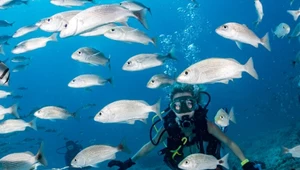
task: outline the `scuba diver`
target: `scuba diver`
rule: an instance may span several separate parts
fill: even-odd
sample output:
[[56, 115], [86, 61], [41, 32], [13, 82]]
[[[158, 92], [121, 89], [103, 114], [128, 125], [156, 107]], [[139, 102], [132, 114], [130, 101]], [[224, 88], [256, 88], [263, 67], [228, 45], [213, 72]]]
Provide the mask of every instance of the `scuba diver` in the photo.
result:
[[[163, 127], [161, 127], [155, 137], [152, 139], [152, 129], [160, 120], [155, 121], [150, 129], [150, 141], [143, 146], [135, 155], [124, 162], [117, 160], [113, 160], [108, 163], [108, 167], [118, 166], [120, 170], [125, 170], [133, 166], [138, 159], [148, 154], [158, 145], [162, 143], [166, 140], [166, 148], [162, 149], [159, 153], [164, 156], [164, 161], [169, 168], [173, 170], [179, 170], [178, 165], [183, 159], [189, 155], [196, 153], [202, 153], [208, 155], [212, 155], [218, 159], [220, 159], [220, 153], [218, 147], [222, 142], [226, 146], [238, 157], [241, 162], [241, 165], [244, 170], [261, 170], [255, 163], [249, 161], [245, 156], [237, 144], [229, 138], [213, 123], [207, 119], [207, 107], [210, 101], [210, 96], [207, 92], [195, 90], [193, 85], [183, 84], [175, 84], [172, 90], [170, 97], [171, 101], [169, 109], [166, 109], [165, 112], [168, 112], [163, 119]], [[203, 107], [199, 104], [201, 99], [200, 94], [204, 94], [208, 96], [208, 103]], [[218, 166], [216, 170], [223, 170], [222, 166]]]
[[[71, 140], [70, 140], [66, 142], [65, 146], [58, 148], [57, 151], [57, 153], [62, 154], [66, 155], [65, 156], [65, 162], [66, 166], [70, 167], [68, 168], [69, 170], [82, 169], [90, 169], [89, 167], [85, 168], [75, 168], [71, 166], [71, 162], [74, 157], [83, 149], [82, 145], [78, 144], [76, 144], [78, 143]], [[58, 152], [61, 148], [62, 149], [65, 148], [68, 150], [64, 153], [62, 153]]]

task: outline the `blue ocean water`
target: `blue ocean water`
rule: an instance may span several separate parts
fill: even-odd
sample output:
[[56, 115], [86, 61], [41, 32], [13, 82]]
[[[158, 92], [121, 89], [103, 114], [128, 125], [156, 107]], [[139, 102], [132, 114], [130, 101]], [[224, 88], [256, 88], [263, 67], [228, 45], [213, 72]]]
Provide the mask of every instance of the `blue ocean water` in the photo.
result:
[[[117, 153], [117, 158], [123, 160], [130, 157], [149, 140], [152, 112], [147, 124], [139, 122], [133, 125], [125, 124], [101, 124], [92, 119], [98, 111], [106, 105], [116, 100], [125, 99], [144, 100], [153, 105], [160, 97], [162, 100], [161, 109], [168, 107], [168, 89], [153, 90], [146, 87], [148, 80], [155, 74], [166, 72], [175, 77], [191, 64], [206, 58], [215, 57], [234, 58], [241, 63], [245, 63], [252, 56], [255, 68], [259, 76], [259, 80], [255, 80], [247, 74], [243, 74], [243, 78], [234, 80], [227, 85], [223, 84], [213, 84], [207, 85], [207, 91], [212, 95], [212, 100], [209, 106], [209, 119], [212, 120], [218, 109], [222, 107], [235, 107], [237, 124], [231, 124], [227, 135], [238, 143], [247, 137], [298, 122], [300, 118], [299, 109], [300, 103], [299, 99], [300, 91], [294, 78], [299, 75], [299, 66], [293, 68], [292, 61], [300, 49], [298, 39], [294, 39], [289, 43], [287, 38], [279, 39], [271, 33], [280, 22], [285, 22], [293, 29], [297, 23], [285, 10], [298, 9], [300, 2], [296, 0], [292, 6], [288, 0], [279, 2], [269, 1], [262, 1], [264, 8], [264, 19], [255, 30], [253, 23], [257, 18], [253, 1], [238, 0], [234, 1], [210, 1], [198, 0], [200, 5], [196, 8], [189, 0], [175, 0], [153, 1], [139, 0], [144, 4], [150, 7], [153, 15], [146, 14], [150, 29], [146, 31], [138, 21], [130, 18], [129, 25], [144, 31], [150, 36], [158, 39], [157, 46], [150, 45], [132, 44], [110, 40], [104, 37], [72, 37], [58, 40], [58, 42], [49, 42], [45, 48], [23, 54], [32, 58], [28, 67], [23, 71], [11, 74], [10, 89], [16, 94], [22, 95], [23, 99], [1, 99], [1, 105], [8, 106], [17, 102], [20, 107], [19, 114], [23, 116], [27, 115], [34, 109], [48, 105], [63, 106], [71, 112], [87, 104], [96, 104], [96, 106], [83, 110], [80, 114], [80, 120], [70, 119], [66, 121], [57, 121], [37, 120], [38, 132], [31, 129], [9, 135], [0, 135], [1, 143], [7, 143], [1, 149], [0, 157], [15, 152], [31, 151], [36, 154], [41, 140], [45, 143], [45, 152], [49, 165], [40, 169], [64, 166], [64, 156], [55, 152], [57, 148], [65, 145], [66, 140], [78, 141], [85, 147], [95, 144], [101, 144], [118, 145], [124, 136], [132, 154]], [[0, 19], [16, 22], [12, 27], [0, 28], [1, 35], [12, 35], [18, 28], [35, 23], [41, 19], [57, 13], [73, 9], [86, 9], [94, 4], [88, 4], [82, 7], [65, 8], [52, 5], [48, 0], [32, 0], [27, 4], [0, 11]], [[260, 37], [269, 32], [272, 52], [267, 51], [262, 45], [257, 48], [244, 44], [243, 50], [239, 50], [233, 41], [223, 38], [215, 33], [215, 28], [227, 22], [236, 22], [245, 24], [250, 28]], [[141, 53], [166, 53], [175, 46], [177, 61], [169, 61], [163, 66], [136, 72], [127, 72], [122, 70], [122, 66], [129, 57]], [[111, 72], [105, 67], [95, 67], [75, 61], [71, 58], [71, 54], [79, 48], [84, 46], [93, 47], [111, 56]], [[74, 89], [67, 86], [68, 82], [78, 75], [89, 73], [98, 74], [104, 77], [113, 77], [113, 85], [108, 84], [100, 87], [92, 87], [90, 92], [84, 89]], [[10, 52], [15, 45], [22, 41], [33, 37], [48, 36], [52, 34], [38, 30], [22, 37], [9, 40], [10, 45], [4, 47], [5, 56], [1, 56], [1, 60], [15, 56]], [[151, 167], [154, 162], [162, 162], [162, 158], [155, 151], [138, 162], [146, 167]], [[102, 0], [100, 4], [116, 3], [121, 1]], [[26, 91], [16, 90], [20, 86], [29, 87]], [[34, 119], [32, 115], [25, 118], [26, 122]], [[14, 67], [14, 63], [7, 63], [10, 68]], [[23, 141], [27, 138], [33, 138], [33, 141]]]

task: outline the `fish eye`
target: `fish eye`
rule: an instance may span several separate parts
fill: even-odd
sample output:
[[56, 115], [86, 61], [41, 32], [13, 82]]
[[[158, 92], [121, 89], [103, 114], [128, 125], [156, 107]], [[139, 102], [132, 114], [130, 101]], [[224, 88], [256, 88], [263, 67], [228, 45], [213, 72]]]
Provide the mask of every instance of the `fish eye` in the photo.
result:
[[77, 162], [77, 159], [74, 159], [75, 162]]
[[225, 117], [221, 116], [219, 117], [222, 119]]
[[103, 115], [101, 114], [103, 113], [99, 112], [99, 116]]
[[116, 29], [111, 29], [112, 32], [116, 31], [114, 30]]
[[50, 18], [46, 20], [49, 22], [52, 20]]
[[75, 82], [75, 79], [73, 79], [72, 82]]
[[78, 51], [78, 53], [80, 56], [82, 52], [80, 51]]
[[133, 63], [130, 61], [128, 61], [127, 64], [130, 65]]
[[188, 162], [186, 159], [185, 164], [189, 164], [189, 160]]
[[184, 74], [187, 75], [190, 73], [187, 71], [185, 71]]
[[67, 28], [68, 24], [65, 24], [64, 27]]
[[223, 25], [223, 28], [226, 29], [229, 27], [227, 25]]
[[152, 80], [151, 79], [151, 83], [154, 83], [156, 81]]

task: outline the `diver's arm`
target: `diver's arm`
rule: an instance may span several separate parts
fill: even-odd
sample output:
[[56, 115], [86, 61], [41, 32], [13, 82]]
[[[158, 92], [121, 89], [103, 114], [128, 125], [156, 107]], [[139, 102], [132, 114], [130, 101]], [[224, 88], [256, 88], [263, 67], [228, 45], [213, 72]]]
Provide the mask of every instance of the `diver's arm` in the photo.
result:
[[[144, 145], [135, 155], [131, 158], [133, 162], [135, 162], [140, 158], [146, 155], [152, 151], [156, 146], [151, 143], [151, 141], [150, 141]], [[154, 138], [153, 137], [153, 141], [155, 144], [158, 140], [160, 135], [164, 132], [164, 128], [162, 126], [158, 132]], [[160, 142], [159, 140], [159, 143], [161, 143], [167, 139], [168, 135], [166, 132], [162, 135]]]
[[216, 125], [209, 121], [207, 121], [208, 132], [212, 135], [214, 136], [222, 142], [226, 144], [240, 160], [241, 162], [245, 160], [246, 159], [243, 153], [237, 144], [224, 134]]

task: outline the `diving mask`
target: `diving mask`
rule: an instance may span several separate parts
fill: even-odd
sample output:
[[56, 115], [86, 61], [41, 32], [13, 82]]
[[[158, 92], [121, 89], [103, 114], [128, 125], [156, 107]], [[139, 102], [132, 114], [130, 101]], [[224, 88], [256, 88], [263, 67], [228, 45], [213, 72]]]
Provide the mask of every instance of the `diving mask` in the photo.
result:
[[183, 96], [181, 97], [175, 98], [171, 104], [170, 102], [170, 107], [175, 113], [180, 114], [189, 112], [193, 111], [197, 109], [197, 100], [194, 98], [190, 96]]

